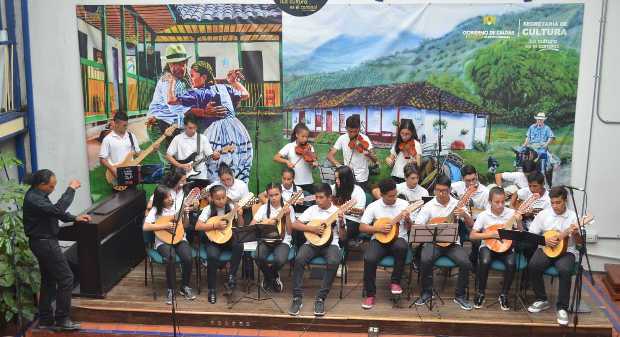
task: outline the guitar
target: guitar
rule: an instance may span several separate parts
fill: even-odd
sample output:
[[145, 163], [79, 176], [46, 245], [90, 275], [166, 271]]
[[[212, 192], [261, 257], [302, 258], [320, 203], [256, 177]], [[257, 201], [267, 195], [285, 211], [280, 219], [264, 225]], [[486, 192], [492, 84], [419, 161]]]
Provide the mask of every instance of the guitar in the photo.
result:
[[[134, 159], [133, 155], [133, 151], [127, 154], [126, 156], [120, 163], [113, 165], [113, 169], [115, 170], [120, 167], [136, 166], [140, 164], [145, 158], [155, 150], [155, 147], [162, 143], [166, 137], [172, 136], [177, 127], [176, 125], [172, 125], [166, 129], [163, 135], [154, 142], [147, 148], [145, 150], [141, 151], [139, 156]], [[107, 182], [112, 186], [114, 190], [121, 191], [125, 190], [128, 187], [117, 185], [115, 173], [108, 168], [105, 174]]]
[[[386, 217], [376, 219], [373, 225], [379, 228], [384, 229], [388, 224], [392, 226], [390, 232], [386, 233], [382, 231], [375, 234], [375, 239], [381, 243], [388, 244], [395, 240], [398, 236], [399, 232], [399, 223], [402, 219], [402, 212], [394, 218]], [[405, 211], [411, 213], [424, 205], [424, 203], [421, 199], [417, 201], [412, 203], [406, 208], [405, 207]]]
[[[175, 232], [168, 230], [159, 230], [154, 233], [157, 238], [161, 241], [167, 244], [176, 244], [182, 240], [185, 233], [184, 226], [182, 222], [183, 216], [178, 219]], [[200, 192], [199, 188], [196, 187], [191, 190], [185, 199], [182, 206], [183, 212], [186, 212], [185, 208], [193, 205], [198, 199]], [[156, 224], [167, 224], [173, 222], [176, 216], [172, 215], [170, 216], [162, 216], [157, 219]]]
[[[455, 222], [455, 218], [454, 211], [465, 206], [469, 201], [474, 192], [477, 190], [477, 186], [470, 186], [463, 195], [455, 207], [448, 216], [444, 217], [436, 217], [431, 219], [428, 223], [430, 224], [453, 223]], [[441, 242], [435, 244], [441, 247], [448, 247], [454, 243]]]
[[[561, 255], [567, 251], [568, 245], [568, 241], [570, 234], [571, 227], [563, 231], [551, 230], [547, 231], [543, 234], [546, 239], [556, 237], [560, 238], [558, 245], [554, 247], [546, 246], [543, 247], [543, 252], [550, 258], [555, 258]], [[581, 219], [581, 225], [584, 226], [591, 223], [594, 219], [592, 215], [588, 213], [588, 214]]]
[[[285, 230], [284, 226], [283, 219], [286, 215], [284, 211], [287, 207], [289, 207], [296, 202], [299, 198], [303, 197], [303, 191], [299, 191], [294, 193], [291, 197], [278, 212], [275, 217], [269, 218], [275, 220], [275, 225], [280, 239], [283, 239], [285, 235]], [[253, 208], [254, 210], [254, 205]]]
[[207, 231], [206, 232], [207, 237], [214, 243], [223, 244], [229, 241], [232, 237], [233, 232], [232, 228], [233, 223], [237, 216], [237, 210], [247, 206], [251, 203], [257, 201], [253, 194], [254, 193], [250, 193], [236, 203], [232, 210], [227, 213], [227, 214], [219, 216], [214, 216], [210, 218], [206, 221], [207, 224], [212, 226], [222, 221], [226, 221], [226, 228], [222, 229], [215, 229]]
[[[198, 175], [202, 173], [201, 171], [197, 170], [199, 166], [209, 160], [211, 156], [207, 157], [203, 157], [197, 160], [195, 160], [197, 153], [193, 153], [184, 160], [178, 162], [183, 164], [192, 162], [192, 169], [186, 173], [186, 178], [188, 179]], [[219, 151], [221, 155], [234, 152], [236, 150], [236, 146], [233, 144], [225, 146]]]
[[325, 229], [321, 235], [308, 231], [304, 231], [304, 235], [308, 242], [314, 246], [321, 247], [331, 241], [332, 237], [332, 225], [338, 218], [338, 214], [340, 211], [345, 212], [351, 208], [355, 205], [356, 201], [355, 199], [351, 199], [339, 207], [337, 211], [330, 215], [327, 219], [321, 220], [319, 219], [310, 221], [306, 226], [313, 227], [322, 227]]
[[[498, 253], [502, 253], [508, 251], [512, 246], [512, 240], [506, 240], [491, 238], [487, 239], [484, 239], [485, 245], [491, 250]], [[515, 213], [505, 224], [497, 224], [487, 227], [484, 232], [485, 234], [490, 233], [496, 233], [500, 229], [510, 229], [514, 228], [517, 218]], [[526, 201], [521, 204], [517, 211], [517, 212], [521, 214], [529, 212], [534, 202], [540, 198], [539, 194], [535, 193], [529, 197]]]

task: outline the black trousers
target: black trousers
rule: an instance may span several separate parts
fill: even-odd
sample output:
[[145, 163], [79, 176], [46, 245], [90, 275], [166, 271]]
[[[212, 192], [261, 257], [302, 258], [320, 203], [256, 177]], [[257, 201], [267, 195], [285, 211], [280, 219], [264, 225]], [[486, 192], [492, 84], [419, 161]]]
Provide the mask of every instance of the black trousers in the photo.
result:
[[568, 310], [570, 297], [570, 293], [572, 280], [571, 273], [574, 268], [575, 262], [575, 256], [571, 253], [567, 252], [556, 258], [548, 258], [541, 249], [537, 249], [530, 261], [528, 268], [530, 279], [535, 295], [536, 300], [546, 301], [547, 297], [544, 284], [543, 276], [544, 270], [553, 264], [559, 272], [559, 291], [557, 299], [556, 308], [561, 309]]
[[369, 182], [367, 179], [366, 181], [362, 182], [357, 182], [357, 186], [358, 185], [367, 193], [371, 193]]
[[394, 176], [391, 176], [391, 178], [394, 182], [398, 184], [404, 182], [405, 182], [406, 179]]
[[176, 263], [167, 263], [171, 260], [176, 261], [176, 255], [178, 255], [181, 261], [182, 277], [182, 287], [189, 286], [193, 263], [191, 247], [187, 241], [181, 241], [175, 245], [171, 245], [164, 243], [157, 247], [157, 251], [164, 257], [164, 262], [166, 265], [166, 283], [168, 289], [174, 289], [174, 283], [176, 280]]
[[207, 256], [207, 277], [208, 289], [216, 289], [217, 279], [217, 271], [219, 263], [219, 258], [222, 252], [226, 250], [230, 250], [232, 254], [230, 264], [230, 275], [235, 278], [240, 263], [243, 250], [243, 244], [238, 242], [234, 234], [233, 237], [226, 243], [221, 245], [207, 240], [206, 246]]
[[484, 296], [488, 277], [489, 270], [492, 260], [499, 260], [503, 262], [506, 268], [504, 272], [501, 294], [506, 295], [508, 294], [513, 278], [515, 272], [516, 262], [515, 254], [512, 249], [503, 253], [498, 253], [491, 250], [487, 246], [480, 248], [479, 253], [478, 270], [477, 274], [478, 280], [478, 293], [483, 294]]
[[422, 280], [422, 292], [431, 293], [432, 285], [432, 276], [434, 263], [438, 257], [447, 256], [455, 262], [459, 268], [459, 272], [457, 282], [457, 286], [455, 292], [455, 297], [461, 297], [465, 296], [465, 289], [467, 288], [469, 279], [469, 273], [472, 268], [468, 255], [462, 246], [454, 244], [448, 247], [442, 247], [431, 244], [424, 244], [421, 253], [420, 268]]
[[303, 276], [305, 267], [315, 256], [323, 256], [327, 262], [327, 269], [324, 274], [321, 286], [317, 295], [317, 298], [326, 299], [336, 275], [339, 263], [341, 263], [339, 246], [333, 245], [327, 245], [322, 247], [318, 247], [308, 244], [303, 244], [299, 250], [296, 257], [293, 272], [293, 297], [303, 297]]
[[[73, 286], [73, 274], [65, 257], [61, 250], [57, 239], [30, 239], [29, 244], [32, 251], [38, 261], [41, 275], [41, 284], [38, 310], [39, 310], [40, 321], [47, 322], [52, 322], [55, 317], [56, 322], [61, 322], [65, 319], [69, 318], [71, 305], [71, 294]], [[53, 313], [52, 303], [56, 300], [56, 309]]]
[[364, 288], [368, 297], [376, 295], [376, 272], [378, 263], [384, 256], [389, 255], [394, 256], [394, 266], [391, 277], [391, 283], [395, 283], [400, 284], [407, 254], [407, 242], [402, 238], [398, 238], [390, 244], [384, 244], [374, 239], [370, 241], [369, 245], [364, 254]]
[[[290, 246], [284, 243], [280, 243], [276, 245], [271, 245], [260, 242], [257, 249], [256, 263], [263, 273], [267, 283], [271, 282], [275, 279], [276, 275], [288, 261]], [[268, 262], [267, 258], [272, 252], [274, 256], [273, 262]]]
[[299, 187], [304, 191], [308, 193], [309, 194], [314, 194], [314, 185], [312, 184], [307, 184], [305, 185], [296, 185]]
[[352, 240], [357, 238], [360, 232], [359, 229], [360, 223], [352, 220], [346, 219], [346, 237], [344, 240], [340, 237], [339, 242], [340, 247], [345, 247], [345, 249], [348, 248], [348, 241]]

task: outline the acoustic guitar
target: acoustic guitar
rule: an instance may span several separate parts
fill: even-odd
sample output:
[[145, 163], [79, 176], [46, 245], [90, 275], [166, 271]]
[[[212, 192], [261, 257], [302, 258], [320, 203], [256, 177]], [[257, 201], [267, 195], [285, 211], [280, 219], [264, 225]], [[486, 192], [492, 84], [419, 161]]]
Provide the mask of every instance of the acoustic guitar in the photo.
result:
[[313, 227], [322, 227], [325, 229], [321, 235], [308, 231], [304, 231], [304, 235], [308, 242], [314, 246], [319, 247], [323, 246], [332, 240], [332, 225], [338, 218], [338, 214], [341, 210], [344, 213], [354, 206], [356, 203], [356, 199], [351, 199], [345, 203], [340, 206], [337, 211], [332, 214], [326, 219], [322, 220], [318, 219], [310, 221], [306, 226]]
[[[448, 216], [444, 217], [436, 217], [431, 219], [428, 223], [431, 224], [454, 223], [455, 219], [454, 211], [465, 206], [469, 201], [474, 192], [477, 190], [477, 186], [470, 186], [463, 195], [455, 207]], [[441, 247], [448, 247], [454, 243], [441, 242], [435, 244]]]
[[[161, 241], [167, 244], [175, 245], [183, 239], [185, 232], [183, 222], [183, 216], [179, 217], [176, 227], [176, 231], [168, 230], [159, 230], [154, 232], [155, 236]], [[185, 208], [193, 205], [198, 199], [200, 193], [200, 189], [196, 187], [191, 190], [188, 194], [183, 203], [182, 212], [186, 213]], [[156, 224], [168, 224], [174, 222], [176, 216], [172, 215], [170, 216], [162, 216], [157, 219]]]
[[[399, 224], [403, 217], [403, 211], [394, 218], [386, 217], [376, 219], [374, 223], [373, 222], [373, 227], [379, 228], [383, 231], [375, 233], [375, 239], [381, 243], [385, 244], [389, 244], [395, 240], [398, 236], [399, 232]], [[412, 213], [425, 204], [421, 199], [417, 201], [412, 203], [404, 210], [407, 212]], [[386, 233], [382, 230], [388, 225], [392, 226], [390, 231]]]
[[[547, 231], [543, 234], [546, 240], [547, 239], [555, 237], [559, 237], [560, 241], [556, 247], [544, 246], [542, 251], [550, 258], [555, 258], [561, 255], [567, 251], [568, 246], [568, 242], [570, 234], [570, 227], [563, 231], [551, 230]], [[588, 214], [581, 219], [581, 225], [584, 226], [590, 224], [594, 219], [592, 215], [588, 213]]]
[[[165, 130], [164, 134], [144, 150], [140, 152], [140, 155], [136, 158], [133, 157], [133, 148], [120, 163], [113, 165], [113, 169], [115, 170], [120, 167], [124, 167], [135, 166], [139, 165], [145, 158], [155, 150], [155, 147], [162, 143], [166, 138], [172, 136], [177, 127], [176, 125], [172, 125]], [[105, 174], [107, 182], [112, 186], [114, 190], [121, 191], [125, 190], [128, 187], [118, 185], [116, 179], [115, 172], [113, 172], [108, 168]]]
[[[211, 156], [207, 157], [203, 157], [197, 160], [195, 160], [197, 153], [193, 153], [184, 160], [178, 162], [183, 164], [191, 162], [192, 168], [189, 172], [186, 173], [186, 178], [188, 179], [198, 175], [202, 173], [202, 171], [196, 170], [199, 166], [209, 160]], [[234, 152], [236, 150], [236, 146], [233, 144], [225, 146], [219, 151], [221, 155]]]
[[[484, 239], [485, 245], [491, 250], [498, 253], [502, 253], [508, 251], [512, 246], [512, 240], [506, 240], [491, 238], [487, 239]], [[499, 229], [510, 229], [514, 228], [517, 219], [516, 213], [504, 224], [496, 224], [485, 228], [484, 232], [485, 234], [498, 232]], [[530, 196], [526, 201], [521, 204], [517, 211], [521, 214], [528, 212], [531, 208], [534, 202], [540, 198], [539, 194], [535, 193]]]
[[255, 197], [251, 191], [250, 193], [237, 202], [231, 211], [226, 214], [219, 216], [214, 216], [208, 219], [206, 222], [208, 225], [212, 226], [222, 221], [226, 221], [226, 227], [223, 229], [214, 229], [205, 232], [210, 241], [220, 244], [224, 244], [229, 241], [232, 237], [233, 231], [233, 223], [237, 216], [237, 210], [244, 207], [248, 206], [252, 203], [257, 202]]
[[278, 212], [275, 216], [270, 218], [275, 220], [275, 225], [280, 239], [283, 239], [285, 235], [284, 221], [283, 220], [286, 215], [284, 212], [284, 210], [294, 204], [299, 199], [303, 196], [303, 191], [299, 191], [292, 194], [290, 198]]

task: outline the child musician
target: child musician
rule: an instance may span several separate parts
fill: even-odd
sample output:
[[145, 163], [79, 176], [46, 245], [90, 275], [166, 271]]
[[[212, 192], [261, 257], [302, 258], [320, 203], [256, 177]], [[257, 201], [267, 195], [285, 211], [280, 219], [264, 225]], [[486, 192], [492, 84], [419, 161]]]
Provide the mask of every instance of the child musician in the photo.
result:
[[[366, 309], [370, 309], [375, 305], [376, 284], [375, 286], [377, 264], [385, 255], [392, 255], [395, 261], [391, 279], [390, 292], [395, 295], [403, 293], [400, 283], [405, 263], [408, 247], [408, 231], [411, 225], [410, 216], [406, 209], [410, 205], [407, 201], [397, 198], [397, 190], [395, 182], [390, 179], [379, 182], [379, 187], [381, 194], [381, 198], [371, 203], [366, 209], [361, 219], [360, 231], [374, 235], [365, 252], [364, 257], [364, 288], [366, 292], [366, 298], [362, 303], [362, 308]], [[375, 237], [375, 233], [383, 232], [388, 234], [392, 229], [390, 225], [383, 228], [373, 226], [374, 221], [381, 218], [394, 218], [400, 215], [402, 219], [399, 223], [399, 229], [398, 236], [393, 242], [386, 244], [379, 242]]]
[[[419, 176], [417, 168], [415, 163], [412, 162], [405, 165], [404, 170], [405, 181], [396, 185], [397, 192], [397, 196], [409, 202], [413, 202], [415, 201], [422, 200], [422, 197], [428, 197], [429, 195], [428, 191], [423, 187], [419, 183]], [[381, 198], [381, 194], [379, 188], [373, 188], [372, 193], [374, 198], [377, 199]]]
[[337, 151], [342, 151], [343, 159], [343, 164], [350, 167], [353, 171], [357, 183], [365, 192], [370, 192], [369, 183], [369, 163], [377, 163], [377, 158], [374, 152], [373, 146], [370, 140], [367, 136], [360, 133], [361, 124], [359, 115], [351, 115], [346, 120], [346, 127], [347, 133], [340, 136], [327, 154], [327, 158], [334, 166], [338, 167], [342, 165], [335, 157]]
[[219, 182], [214, 183], [208, 186], [207, 185], [207, 190], [216, 185], [221, 185], [225, 188], [226, 194], [231, 202], [237, 202], [249, 194], [249, 190], [248, 186], [245, 182], [241, 180], [236, 178], [232, 169], [225, 163], [221, 163], [219, 166], [218, 171]]
[[[181, 218], [183, 223], [177, 225], [185, 225], [188, 221], [187, 213], [191, 210], [189, 209], [181, 210], [183, 200], [183, 193], [182, 188], [178, 191], [163, 185], [158, 185], [154, 192], [153, 204], [145, 219], [143, 227], [143, 231], [152, 231], [167, 230], [172, 231], [176, 230], [174, 221], [160, 224], [156, 223], [160, 217], [171, 216], [174, 218], [182, 211], [183, 213]], [[182, 281], [179, 293], [188, 300], [194, 300], [196, 297], [189, 285], [193, 264], [191, 248], [184, 234], [184, 237], [174, 245], [167, 244], [155, 237], [155, 242], [154, 247], [164, 258], [167, 262], [171, 259], [176, 260], [175, 255], [178, 255], [182, 263]], [[166, 304], [171, 305], [173, 296], [175, 276], [176, 263], [166, 263], [166, 273], [167, 295]]]
[[401, 183], [405, 181], [404, 168], [409, 162], [420, 166], [422, 150], [417, 134], [415, 126], [411, 119], [401, 119], [398, 129], [397, 139], [390, 151], [390, 155], [386, 158], [386, 162], [392, 169], [391, 177], [397, 183]]
[[[228, 288], [232, 290], [236, 285], [236, 274], [240, 263], [243, 250], [243, 245], [237, 241], [237, 237], [233, 234], [232, 238], [227, 242], [223, 244], [218, 244], [207, 239], [206, 247], [207, 253], [207, 267], [208, 299], [209, 303], [216, 304], [216, 288], [217, 270], [219, 263], [220, 254], [225, 250], [230, 250], [232, 253], [230, 264], [230, 272], [227, 284]], [[220, 185], [210, 187], [209, 192], [210, 196], [209, 201], [209, 205], [203, 209], [198, 219], [196, 226], [196, 230], [205, 231], [221, 230], [226, 229], [227, 225], [226, 221], [222, 221], [214, 224], [207, 224], [208, 219], [215, 216], [221, 216], [235, 210], [233, 209], [234, 205], [230, 203], [224, 186]], [[237, 208], [237, 221], [243, 226], [243, 208]]]
[[366, 205], [366, 195], [362, 188], [355, 183], [355, 179], [352, 170], [347, 166], [339, 166], [335, 172], [335, 184], [331, 185], [333, 196], [333, 200], [336, 205], [340, 205], [352, 199], [356, 199], [356, 204], [345, 216], [347, 231], [347, 237], [341, 237], [340, 246], [345, 247], [349, 240], [355, 239], [359, 233], [359, 228], [362, 214]]
[[[295, 218], [293, 209], [289, 206], [285, 206], [282, 194], [282, 189], [280, 184], [271, 183], [267, 185], [265, 192], [268, 199], [268, 203], [262, 205], [257, 211], [249, 225], [262, 224], [276, 224], [275, 216], [285, 207], [282, 222], [283, 238], [281, 242], [274, 244], [269, 244], [264, 242], [260, 242], [257, 250], [256, 262], [264, 275], [262, 287], [265, 291], [271, 291], [282, 292], [284, 288], [283, 284], [280, 278], [279, 272], [287, 262], [292, 239], [291, 234], [291, 225]], [[273, 262], [269, 263], [266, 258], [272, 253], [274, 257]]]
[[286, 144], [273, 158], [274, 161], [285, 165], [295, 171], [295, 184], [309, 193], [313, 193], [312, 189], [313, 185], [312, 168], [319, 166], [314, 149], [308, 142], [310, 131], [304, 123], [298, 123], [293, 130], [291, 138], [291, 143]]

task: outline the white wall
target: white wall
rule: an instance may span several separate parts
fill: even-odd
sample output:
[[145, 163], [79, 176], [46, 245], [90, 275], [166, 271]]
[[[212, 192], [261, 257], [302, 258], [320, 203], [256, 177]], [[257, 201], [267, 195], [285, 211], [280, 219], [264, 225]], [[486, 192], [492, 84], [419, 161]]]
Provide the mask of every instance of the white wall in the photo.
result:
[[[72, 211], [83, 209], [90, 204], [88, 189], [88, 175], [81, 95], [75, 8], [76, 3], [94, 5], [118, 3], [118, 1], [86, 0], [29, 0], [30, 22], [35, 117], [39, 165], [56, 170], [62, 186], [75, 176], [84, 182], [84, 190], [78, 192]], [[620, 165], [618, 126], [605, 124], [592, 115], [599, 26], [602, 0], [556, 0], [550, 1], [537, 0], [536, 3], [567, 3], [584, 2], [585, 9], [578, 94], [573, 157], [572, 184], [580, 186], [587, 186], [590, 198], [590, 208], [597, 216], [597, 222], [593, 228], [602, 235], [617, 238], [620, 234], [620, 227], [616, 223], [620, 217], [620, 210], [617, 199], [610, 192], [620, 190], [620, 180], [616, 172]], [[620, 68], [614, 64], [620, 57], [620, 48], [617, 42], [618, 22], [620, 18], [620, 2], [613, 0], [609, 4], [600, 103], [600, 110], [606, 118], [620, 119], [617, 101], [620, 94], [613, 82], [620, 76]], [[617, 255], [618, 240], [608, 240], [591, 246], [591, 252], [600, 255]], [[387, 0], [382, 3], [371, 0], [363, 0], [364, 3], [371, 3], [381, 6], [396, 2], [423, 3], [428, 1]], [[153, 0], [124, 0], [124, 4], [144, 4], [167, 3]], [[522, 0], [494, 0], [495, 3], [522, 3]], [[467, 0], [462, 3], [489, 3], [489, 0]], [[195, 0], [175, 0], [174, 3], [195, 3]], [[455, 3], [457, 0], [441, 0], [432, 3]], [[331, 0], [330, 4], [345, 1]], [[234, 0], [235, 3], [249, 2]], [[261, 3], [273, 3], [265, 0]]]

